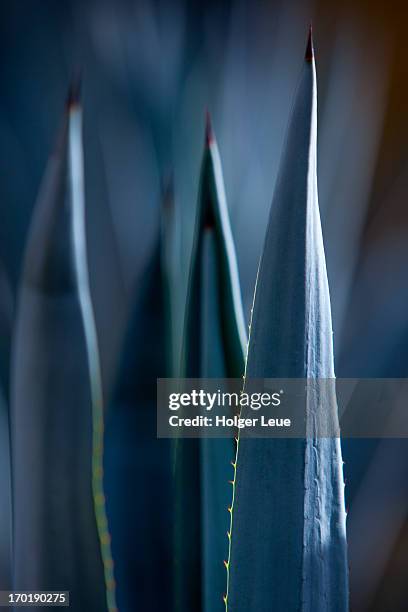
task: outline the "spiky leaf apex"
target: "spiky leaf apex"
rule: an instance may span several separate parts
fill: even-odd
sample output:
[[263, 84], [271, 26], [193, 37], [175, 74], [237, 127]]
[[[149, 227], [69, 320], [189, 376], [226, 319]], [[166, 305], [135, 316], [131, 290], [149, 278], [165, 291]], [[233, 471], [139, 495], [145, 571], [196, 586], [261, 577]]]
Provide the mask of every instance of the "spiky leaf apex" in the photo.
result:
[[68, 90], [66, 97], [66, 109], [68, 113], [72, 110], [81, 106], [82, 84], [82, 68], [78, 66], [74, 71], [69, 85]]
[[80, 96], [81, 88], [81, 79], [79, 73], [71, 80], [66, 98], [64, 115], [54, 149], [50, 157], [35, 208], [24, 259], [23, 274], [25, 283], [48, 293], [58, 293], [75, 292], [77, 284], [72, 237], [73, 218], [72, 197], [70, 186], [70, 164], [69, 160], [70, 142], [70, 129], [74, 115], [81, 112]]
[[243, 374], [247, 339], [243, 312], [236, 255], [226, 199], [220, 156], [210, 115], [207, 110], [206, 115], [205, 142], [201, 172], [191, 264], [184, 341], [184, 356], [183, 363], [185, 376], [196, 376], [200, 370], [199, 353], [196, 347], [201, 345], [199, 320], [201, 316], [200, 298], [201, 274], [200, 265], [204, 237], [209, 230], [213, 232], [219, 267], [218, 299], [223, 337], [223, 347], [226, 371], [226, 376], [239, 377]]
[[207, 147], [209, 147], [213, 144], [214, 140], [214, 134], [212, 124], [211, 116], [209, 111], [207, 108], [205, 118], [206, 122], [205, 129], [205, 143]]
[[[345, 532], [344, 490], [339, 439], [321, 439], [313, 437], [305, 439], [240, 439], [238, 447], [235, 493], [231, 523], [232, 527], [227, 596], [227, 612], [260, 612], [298, 610], [304, 612], [345, 612], [348, 608], [348, 579]], [[317, 103], [316, 77], [310, 32], [306, 56], [289, 124], [256, 284], [245, 378], [322, 378], [334, 376], [332, 330], [329, 293], [318, 201], [316, 165]], [[324, 403], [317, 393], [314, 416], [318, 422], [337, 422], [337, 408], [334, 396]]]
[[305, 59], [307, 62], [311, 62], [314, 58], [313, 34], [312, 24], [310, 24], [308, 38], [305, 54]]

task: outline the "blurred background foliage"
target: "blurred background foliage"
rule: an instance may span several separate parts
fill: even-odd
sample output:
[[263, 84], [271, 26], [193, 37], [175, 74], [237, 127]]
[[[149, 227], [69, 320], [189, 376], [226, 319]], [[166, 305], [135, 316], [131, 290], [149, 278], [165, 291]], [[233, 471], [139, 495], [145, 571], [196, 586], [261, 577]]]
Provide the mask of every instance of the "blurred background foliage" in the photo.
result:
[[[90, 281], [100, 345], [105, 395], [111, 394], [124, 329], [156, 238], [163, 179], [174, 176], [174, 198], [181, 245], [179, 291], [185, 295], [194, 225], [206, 106], [211, 110], [220, 150], [241, 279], [245, 315], [248, 320], [256, 272], [288, 117], [302, 60], [308, 22], [313, 18], [319, 94], [318, 174], [319, 193], [333, 312], [336, 373], [339, 377], [406, 377], [408, 370], [408, 206], [408, 93], [406, 66], [408, 9], [402, 1], [385, 4], [374, 0], [321, 1], [213, 0], [205, 2], [174, 0], [27, 2], [19, 0], [0, 4], [0, 78], [3, 85], [0, 100], [0, 172], [1, 342], [0, 371], [4, 407], [8, 396], [8, 353], [16, 293], [29, 223], [43, 173], [59, 125], [69, 77], [78, 65], [82, 66], [84, 86], [84, 140]], [[345, 441], [344, 448], [353, 609], [377, 612], [405, 610], [408, 594], [405, 573], [408, 562], [408, 445], [403, 441]], [[0, 540], [8, 540], [4, 521]], [[181, 340], [181, 322], [173, 337]]]

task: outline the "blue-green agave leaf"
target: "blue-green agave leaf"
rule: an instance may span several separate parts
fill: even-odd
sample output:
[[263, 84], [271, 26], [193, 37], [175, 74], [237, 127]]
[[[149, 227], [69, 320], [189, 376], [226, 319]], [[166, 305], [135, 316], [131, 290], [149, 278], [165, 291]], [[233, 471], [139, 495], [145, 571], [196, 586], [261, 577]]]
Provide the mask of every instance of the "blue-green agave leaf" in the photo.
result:
[[9, 401], [9, 385], [10, 351], [11, 338], [14, 314], [14, 301], [11, 286], [3, 262], [0, 261], [0, 488], [1, 492], [0, 507], [0, 590], [11, 590], [12, 557], [11, 526], [11, 467], [10, 444]]
[[[224, 188], [220, 158], [208, 117], [197, 212], [187, 301], [183, 347], [183, 375], [189, 378], [242, 377], [244, 369], [244, 353], [246, 346], [246, 333], [240, 291], [237, 265]], [[235, 450], [233, 441], [216, 439], [184, 440], [176, 441], [176, 476], [177, 498], [176, 530], [177, 562], [176, 583], [177, 611], [203, 610], [213, 612], [223, 609], [223, 594], [225, 586], [223, 561], [227, 558], [229, 517], [227, 510], [230, 499], [232, 471], [231, 464]]]
[[14, 587], [25, 590], [70, 590], [70, 609], [78, 612], [111, 612], [116, 609], [110, 549], [102, 486], [103, 417], [102, 390], [97, 342], [88, 279], [85, 227], [81, 110], [77, 88], [72, 87], [67, 103], [62, 130], [57, 148], [51, 157], [36, 206], [28, 240], [21, 283], [14, 346], [12, 377], [12, 453], [14, 552]]
[[12, 590], [12, 581], [11, 583], [12, 569], [11, 510], [11, 475], [9, 421], [9, 413], [7, 403], [2, 389], [0, 389], [0, 485], [1, 489], [0, 510], [0, 590]]
[[[247, 339], [242, 305], [236, 256], [226, 200], [220, 157], [209, 117], [207, 114], [206, 141], [201, 171], [201, 177], [191, 264], [186, 312], [183, 357], [184, 376], [189, 377], [203, 375], [202, 350], [208, 339], [202, 325], [202, 301], [203, 297], [202, 284], [204, 275], [202, 258], [205, 242], [213, 244], [207, 247], [209, 252], [213, 251], [217, 266], [217, 277], [214, 281], [213, 292], [219, 308], [219, 331], [221, 336], [225, 375], [232, 377], [242, 375], [244, 357]], [[209, 295], [203, 295], [207, 300]]]
[[[340, 439], [319, 438], [308, 428], [308, 439], [241, 439], [238, 444], [235, 480], [231, 517], [231, 546], [227, 569], [226, 609], [230, 612], [345, 612], [348, 608], [348, 576], [346, 550], [344, 493]], [[245, 378], [334, 378], [331, 310], [318, 202], [316, 167], [317, 93], [312, 41], [310, 33], [303, 69], [290, 121], [279, 175], [273, 201], [256, 285]], [[320, 422], [338, 422], [336, 400], [324, 403], [318, 396], [315, 418]]]
[[[137, 289], [124, 344], [118, 376], [106, 423], [105, 484], [108, 516], [112, 540], [112, 551], [115, 562], [115, 577], [117, 584], [117, 601], [119, 610], [124, 612], [139, 609], [154, 612], [171, 611], [172, 594], [173, 524], [173, 483], [171, 441], [156, 438], [156, 406], [157, 378], [169, 376], [171, 369], [171, 336], [168, 280], [164, 263], [166, 252], [164, 245], [167, 240], [167, 221], [157, 237]], [[171, 217], [172, 188], [164, 194], [163, 218]]]
[[7, 402], [9, 397], [10, 354], [12, 330], [14, 323], [14, 293], [3, 261], [0, 261], [0, 351], [0, 384], [3, 390]]

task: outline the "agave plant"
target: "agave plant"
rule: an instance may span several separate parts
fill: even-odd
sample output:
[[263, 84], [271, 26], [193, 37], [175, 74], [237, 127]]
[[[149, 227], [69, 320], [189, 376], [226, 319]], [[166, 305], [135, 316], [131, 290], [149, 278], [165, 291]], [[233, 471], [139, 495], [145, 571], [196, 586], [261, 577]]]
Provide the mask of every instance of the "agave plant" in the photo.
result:
[[[310, 35], [300, 82], [290, 120], [257, 279], [245, 368], [246, 336], [236, 258], [218, 150], [209, 116], [207, 122], [184, 324], [182, 367], [177, 363], [184, 307], [182, 262], [173, 258], [174, 193], [171, 180], [164, 190], [161, 223], [135, 293], [112, 398], [104, 402], [116, 361], [125, 296], [110, 234], [99, 231], [112, 222], [102, 208], [93, 207], [86, 233], [80, 103], [75, 86], [71, 91], [58, 144], [50, 160], [30, 228], [21, 279], [12, 358], [12, 392], [9, 398], [9, 344], [13, 321], [11, 293], [0, 262], [0, 482], [0, 589], [70, 590], [73, 611], [222, 612], [346, 612], [348, 608], [348, 578], [341, 446], [339, 440], [319, 437], [327, 422], [338, 426], [336, 399], [318, 394], [304, 409], [309, 435], [304, 439], [175, 440], [174, 444], [156, 438], [156, 378], [177, 375], [193, 378], [256, 378], [334, 379], [331, 307], [320, 218], [316, 171], [317, 97], [313, 43]], [[153, 149], [161, 169], [171, 161], [185, 177], [186, 201], [195, 187], [194, 174], [187, 172], [185, 141], [176, 146], [180, 135], [170, 119], [178, 105], [184, 108], [178, 121], [192, 140], [188, 112], [196, 112], [207, 70], [210, 95], [216, 80], [224, 83], [224, 143], [237, 151], [243, 132], [252, 133], [251, 110], [275, 95], [276, 83], [265, 83], [271, 64], [257, 65], [271, 35], [266, 29], [253, 47], [253, 25], [247, 43], [241, 33], [247, 17], [246, 6], [237, 8], [226, 68], [208, 69], [207, 49], [225, 48], [216, 31], [217, 11], [209, 19], [204, 33], [190, 41], [196, 30], [181, 8], [173, 15], [164, 5], [152, 10], [144, 1], [136, 11], [142, 22], [142, 49], [155, 53], [135, 54], [114, 27], [106, 38], [104, 19], [97, 23], [99, 51], [120, 87], [113, 98], [131, 89], [135, 105], [122, 125], [127, 128], [137, 116], [144, 119], [151, 161], [137, 160], [143, 174], [150, 168], [145, 190], [134, 180], [144, 205], [152, 195], [156, 176]], [[405, 444], [368, 441], [348, 442], [351, 479], [347, 491], [354, 515], [348, 526], [357, 606], [368, 606], [406, 516]], [[280, 146], [282, 107], [291, 88], [290, 68], [276, 82], [286, 90], [276, 103], [276, 123], [268, 126], [275, 140], [271, 151], [258, 152], [268, 141], [258, 116], [259, 133], [238, 154], [227, 156], [233, 193], [241, 204], [249, 192], [258, 203], [275, 179], [275, 158]], [[406, 326], [393, 274], [391, 292], [384, 291], [384, 313], [393, 304], [401, 319], [384, 325], [386, 356], [376, 361], [381, 370], [405, 372], [401, 338]], [[372, 128], [377, 116], [360, 125], [360, 150], [371, 162], [356, 164], [346, 182], [346, 192], [353, 188], [352, 202], [360, 205], [372, 175], [371, 153], [378, 135]], [[350, 270], [331, 270], [338, 286], [333, 302], [341, 330], [363, 215], [354, 211], [352, 235], [344, 243]], [[350, 325], [337, 371], [366, 367], [367, 346], [380, 346], [373, 321], [361, 343], [361, 353], [349, 359], [355, 331]], [[132, 173], [137, 154], [118, 154], [109, 137], [105, 145], [115, 162], [114, 199], [134, 201], [122, 172], [125, 157]], [[89, 157], [96, 165], [87, 175], [87, 204], [105, 194], [95, 138]], [[378, 271], [378, 256], [364, 265], [355, 300], [360, 302]], [[350, 96], [350, 121], [336, 127], [338, 141], [360, 117]], [[374, 499], [380, 482], [389, 489], [366, 520], [367, 501]], [[21, 121], [11, 159], [18, 162], [26, 126]], [[255, 248], [249, 230], [244, 237], [252, 252], [244, 259], [248, 277]], [[135, 233], [122, 200], [123, 220], [130, 243]], [[192, 73], [181, 59], [184, 45], [195, 60]], [[404, 249], [395, 249], [398, 261], [389, 260], [389, 268], [402, 269]], [[333, 83], [348, 96], [350, 88], [331, 69]], [[26, 201], [25, 188], [17, 199], [15, 226]], [[135, 37], [129, 14], [123, 13], [129, 44]], [[328, 124], [344, 105], [340, 97], [326, 117]], [[119, 47], [129, 65], [124, 70], [118, 55], [105, 50]], [[256, 7], [256, 22], [263, 22], [270, 8]], [[11, 555], [11, 488], [13, 492], [14, 547]], [[327, 155], [327, 164], [344, 184], [344, 175]], [[322, 150], [333, 148], [333, 131], [329, 131]], [[279, 40], [289, 31], [279, 18]], [[12, 151], [13, 135], [5, 140], [4, 151]], [[368, 87], [355, 70], [360, 92]], [[136, 258], [127, 256], [130, 279]], [[349, 171], [358, 156], [355, 151], [345, 166]], [[328, 196], [333, 177], [330, 171], [325, 187]], [[340, 214], [337, 206], [326, 215], [332, 219]], [[237, 132], [237, 116], [248, 118]], [[163, 28], [172, 20], [174, 37]], [[276, 46], [288, 56], [286, 41]], [[98, 306], [94, 315], [90, 284]], [[263, 177], [262, 158], [271, 172]], [[12, 461], [9, 448], [10, 404]], [[251, 230], [260, 226], [258, 214]], [[329, 242], [335, 252], [338, 239]], [[244, 212], [245, 230], [250, 217]], [[344, 199], [344, 188], [335, 197]]]
[[103, 401], [98, 348], [88, 278], [84, 209], [84, 189], [81, 114], [78, 85], [73, 84], [70, 91], [58, 144], [50, 160], [37, 203], [29, 235], [21, 281], [14, 347], [12, 377], [12, 446], [13, 456], [14, 586], [18, 589], [51, 590], [69, 590], [71, 594], [70, 606], [75, 611], [94, 610], [113, 612], [116, 608], [110, 544], [102, 485], [103, 421]]
[[[337, 422], [336, 401], [327, 402], [317, 393], [312, 411], [305, 411], [307, 439], [241, 439], [238, 444], [231, 511], [230, 540], [225, 601], [227, 612], [285, 612], [299, 610], [313, 612], [345, 612], [348, 608], [348, 576], [345, 528], [344, 488], [339, 438], [321, 438], [313, 423]], [[292, 378], [317, 379], [334, 378], [331, 311], [318, 202], [316, 167], [317, 105], [315, 65], [312, 40], [310, 31], [303, 68], [288, 129], [285, 147], [271, 210], [256, 286], [246, 367], [246, 378]]]
[[[182, 367], [183, 375], [188, 378], [240, 377], [243, 373], [246, 336], [235, 253], [226, 200], [219, 153], [208, 114], [206, 132], [189, 281], [183, 346]], [[176, 610], [181, 612], [195, 610], [214, 612], [223, 608], [222, 597], [224, 582], [223, 561], [226, 555], [228, 543], [225, 535], [228, 527], [227, 509], [234, 451], [233, 440], [179, 439], [176, 443]]]

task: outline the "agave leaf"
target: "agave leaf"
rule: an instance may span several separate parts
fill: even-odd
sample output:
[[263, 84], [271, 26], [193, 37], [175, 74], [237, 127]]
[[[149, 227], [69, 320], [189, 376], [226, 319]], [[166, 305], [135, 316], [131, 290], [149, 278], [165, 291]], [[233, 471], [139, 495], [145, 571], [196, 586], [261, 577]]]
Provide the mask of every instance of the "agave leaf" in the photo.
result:
[[104, 397], [110, 399], [117, 368], [117, 361], [125, 326], [128, 302], [114, 221], [112, 214], [112, 203], [108, 197], [106, 170], [102, 156], [100, 139], [94, 137], [95, 126], [89, 125], [85, 135], [85, 140], [88, 145], [85, 151], [85, 167], [87, 179], [85, 193], [86, 203], [85, 220], [87, 228], [87, 247], [89, 266], [92, 272], [89, 282], [94, 308], [94, 316], [97, 331]]
[[203, 347], [207, 341], [202, 325], [202, 309], [200, 303], [202, 299], [202, 259], [203, 243], [208, 236], [212, 236], [219, 269], [219, 279], [214, 288], [218, 303], [223, 347], [225, 375], [232, 377], [242, 375], [246, 336], [235, 250], [229, 219], [219, 154], [209, 117], [207, 114], [206, 142], [201, 172], [201, 180], [189, 283], [186, 317], [183, 364], [185, 377], [199, 376], [203, 369], [201, 357]]
[[[190, 378], [239, 377], [243, 376], [246, 336], [235, 253], [224, 189], [221, 165], [218, 150], [208, 117], [205, 149], [203, 159], [186, 312], [183, 348], [183, 375]], [[176, 441], [176, 476], [177, 498], [176, 532], [177, 560], [176, 584], [177, 611], [205, 610], [213, 612], [223, 609], [224, 574], [223, 561], [227, 556], [228, 504], [230, 496], [231, 464], [234, 454], [233, 440], [181, 440]]]
[[[351, 322], [347, 311], [354, 292], [353, 285], [359, 286], [356, 277], [361, 250], [361, 240], [363, 235], [384, 126], [385, 107], [389, 83], [389, 49], [384, 39], [378, 34], [373, 52], [372, 41], [358, 35], [355, 21], [345, 18], [337, 25], [328, 73], [329, 78], [326, 87], [324, 108], [321, 114], [319, 145], [319, 186], [322, 219], [326, 230], [325, 244], [331, 289], [333, 325], [336, 339], [335, 347], [336, 369], [338, 375], [342, 376], [341, 354], [344, 336], [348, 337]], [[364, 97], [369, 86], [371, 103], [369, 107], [361, 102]], [[355, 370], [349, 362], [350, 352], [347, 351], [347, 366], [355, 374]], [[388, 218], [392, 218], [392, 213], [388, 207], [384, 207]], [[349, 134], [353, 134], [353, 146], [350, 147]], [[387, 337], [393, 337], [391, 330], [387, 329]], [[365, 347], [362, 337], [358, 344]]]
[[183, 313], [180, 262], [180, 226], [179, 211], [176, 205], [175, 195], [174, 176], [172, 172], [162, 179], [161, 189], [162, 195], [162, 210], [160, 242], [161, 246], [161, 261], [165, 308], [166, 332], [167, 343], [166, 348], [166, 371], [168, 376], [178, 376], [180, 366], [180, 330], [183, 320]]
[[[171, 569], [173, 549], [172, 532], [173, 482], [170, 441], [156, 438], [156, 405], [157, 377], [169, 376], [171, 351], [168, 282], [164, 265], [166, 236], [159, 233], [138, 288], [125, 339], [118, 377], [106, 424], [105, 484], [109, 522], [111, 528], [118, 606], [122, 611], [137, 609], [158, 612], [171, 609], [172, 593], [172, 578]], [[172, 198], [168, 192], [165, 196], [165, 214], [167, 219]]]
[[[346, 550], [344, 496], [340, 440], [313, 436], [306, 439], [243, 439], [239, 441], [231, 523], [232, 535], [229, 562], [226, 607], [229, 612], [296, 612], [344, 612], [348, 607], [348, 584]], [[287, 134], [287, 138], [271, 211], [256, 287], [245, 378], [322, 378], [334, 376], [331, 312], [317, 193], [316, 161], [317, 100], [315, 66], [310, 32], [304, 65]], [[324, 422], [338, 419], [335, 401], [323, 405], [319, 400], [315, 418]]]
[[10, 462], [9, 417], [7, 403], [1, 389], [0, 394], [0, 486], [1, 490], [0, 511], [0, 590], [12, 590], [11, 577], [12, 569], [11, 565], [12, 561], [11, 532], [11, 485]]
[[[367, 468], [360, 478], [359, 487], [351, 504], [348, 519], [349, 554], [350, 568], [350, 592], [352, 609], [369, 611], [375, 602], [374, 610], [387, 609], [383, 601], [377, 599], [382, 589], [387, 590], [395, 585], [394, 581], [387, 578], [387, 573], [392, 572], [393, 549], [399, 545], [404, 550], [405, 546], [401, 538], [401, 532], [407, 520], [408, 488], [407, 479], [408, 447], [405, 439], [385, 439], [378, 441]], [[396, 604], [395, 610], [404, 608]], [[388, 600], [394, 602], [393, 598]]]
[[14, 296], [9, 277], [2, 261], [0, 261], [0, 293], [1, 297], [0, 302], [0, 382], [7, 402], [9, 398], [9, 381], [10, 359], [10, 352], [12, 329], [14, 321]]
[[103, 424], [102, 391], [97, 342], [89, 291], [85, 237], [81, 113], [77, 89], [72, 87], [57, 148], [51, 157], [36, 206], [26, 251], [20, 290], [12, 370], [12, 418], [14, 557], [14, 586], [19, 589], [50, 590], [70, 590], [70, 608], [76, 611], [112, 611], [116, 609], [112, 576], [112, 565], [102, 489], [102, 440]]
[[0, 509], [0, 590], [11, 590], [11, 565], [12, 561], [11, 552], [11, 470], [9, 410], [9, 381], [10, 345], [13, 321], [13, 296], [9, 280], [2, 262], [0, 262], [0, 488], [1, 492]]

